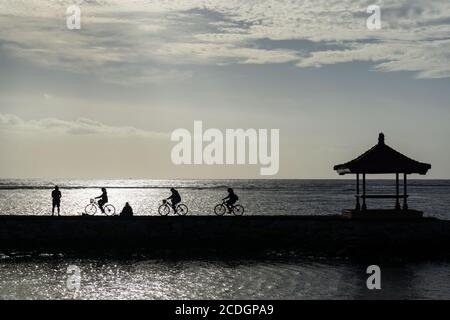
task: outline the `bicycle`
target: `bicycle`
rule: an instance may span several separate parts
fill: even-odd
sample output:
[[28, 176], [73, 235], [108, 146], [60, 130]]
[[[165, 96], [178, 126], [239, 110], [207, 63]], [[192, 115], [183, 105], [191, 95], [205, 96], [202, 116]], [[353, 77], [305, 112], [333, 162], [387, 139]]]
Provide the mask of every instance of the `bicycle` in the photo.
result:
[[[94, 199], [90, 199], [90, 204], [88, 204], [85, 208], [85, 214], [94, 216], [99, 208], [98, 202]], [[108, 203], [103, 206], [104, 214], [108, 216], [112, 216], [115, 215], [115, 207], [111, 204]]]
[[[162, 203], [163, 203], [158, 209], [159, 214], [162, 216], [166, 216], [170, 213], [171, 209], [173, 209], [171, 205], [167, 200], [163, 200]], [[176, 205], [176, 211], [173, 213], [182, 216], [186, 215], [188, 212], [188, 207], [184, 204], [181, 203]]]
[[225, 200], [222, 200], [224, 201], [220, 204], [217, 204], [214, 208], [215, 215], [222, 216], [227, 213], [231, 214], [232, 213], [236, 216], [242, 216], [244, 213], [244, 208], [243, 206], [239, 204], [235, 205], [231, 205], [231, 211], [233, 212], [229, 212], [228, 207]]

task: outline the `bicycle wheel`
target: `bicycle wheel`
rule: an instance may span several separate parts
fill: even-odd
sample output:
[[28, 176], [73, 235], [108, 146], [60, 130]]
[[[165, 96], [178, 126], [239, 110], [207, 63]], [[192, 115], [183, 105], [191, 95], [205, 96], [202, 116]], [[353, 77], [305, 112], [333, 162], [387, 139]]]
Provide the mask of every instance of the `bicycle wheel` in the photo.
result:
[[88, 204], [85, 208], [85, 213], [88, 215], [95, 215], [95, 214], [97, 211], [97, 206], [94, 204]]
[[115, 215], [115, 207], [113, 205], [109, 204], [108, 204], [104, 206], [104, 211], [107, 216], [111, 216]]
[[244, 212], [244, 208], [243, 206], [238, 204], [239, 205], [234, 206], [233, 209], [233, 214], [236, 216], [242, 216]]
[[188, 207], [186, 205], [182, 204], [181, 204], [177, 206], [177, 214], [183, 216], [187, 214], [188, 212]]
[[170, 212], [170, 207], [168, 205], [164, 204], [163, 204], [159, 207], [158, 211], [161, 216], [167, 216]]
[[225, 205], [223, 204], [217, 204], [214, 208], [214, 210], [215, 214], [219, 216], [223, 216], [226, 212], [227, 209]]

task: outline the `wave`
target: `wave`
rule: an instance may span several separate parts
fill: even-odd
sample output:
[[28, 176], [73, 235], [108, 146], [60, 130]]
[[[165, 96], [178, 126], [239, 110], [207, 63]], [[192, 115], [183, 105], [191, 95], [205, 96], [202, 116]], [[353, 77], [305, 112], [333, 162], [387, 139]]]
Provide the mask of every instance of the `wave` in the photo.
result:
[[[69, 186], [59, 185], [60, 189], [100, 189], [104, 187], [108, 189], [168, 189], [173, 186], [107, 186], [102, 185], [78, 186]], [[41, 186], [19, 185], [0, 185], [0, 190], [50, 190], [54, 189], [54, 186]], [[226, 189], [230, 186], [226, 185], [222, 185], [220, 186], [174, 186], [177, 189], [189, 189], [193, 190], [216, 189]], [[279, 190], [279, 188], [268, 188], [252, 186], [232, 186], [232, 187], [236, 189], [251, 190], [258, 190], [262, 189], [267, 190]]]
[[[103, 187], [110, 189], [167, 189], [173, 187], [178, 189], [201, 190], [219, 190], [231, 187], [238, 190], [286, 191], [296, 193], [322, 192], [326, 191], [347, 193], [354, 192], [355, 188], [353, 181], [345, 180], [152, 180], [100, 180], [86, 181], [80, 180], [76, 181], [64, 180], [48, 181], [50, 180], [21, 180], [11, 179], [2, 181], [0, 178], [0, 190], [49, 190], [53, 189], [55, 185], [59, 185], [61, 189], [99, 189]], [[434, 188], [439, 188], [446, 189], [450, 188], [450, 181], [442, 180], [415, 180], [411, 179], [408, 184], [416, 190]], [[385, 181], [369, 181], [370, 190], [375, 190], [390, 189], [394, 186], [392, 181], [389, 180]]]

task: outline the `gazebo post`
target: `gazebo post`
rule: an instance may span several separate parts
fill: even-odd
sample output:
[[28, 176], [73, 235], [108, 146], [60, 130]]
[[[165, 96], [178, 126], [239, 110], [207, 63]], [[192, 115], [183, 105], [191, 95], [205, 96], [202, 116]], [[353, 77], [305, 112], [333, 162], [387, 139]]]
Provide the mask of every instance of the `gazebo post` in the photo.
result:
[[396, 173], [396, 203], [395, 208], [396, 210], [400, 210], [401, 209], [399, 201], [399, 173]]
[[365, 173], [363, 173], [363, 200], [362, 209], [363, 211], [367, 209], [366, 202], [366, 182]]
[[404, 173], [404, 197], [403, 210], [408, 210], [407, 199], [407, 175], [408, 174]]
[[356, 206], [355, 210], [358, 211], [360, 211], [361, 207], [360, 206], [360, 198], [359, 177], [359, 173], [357, 173], [356, 176]]

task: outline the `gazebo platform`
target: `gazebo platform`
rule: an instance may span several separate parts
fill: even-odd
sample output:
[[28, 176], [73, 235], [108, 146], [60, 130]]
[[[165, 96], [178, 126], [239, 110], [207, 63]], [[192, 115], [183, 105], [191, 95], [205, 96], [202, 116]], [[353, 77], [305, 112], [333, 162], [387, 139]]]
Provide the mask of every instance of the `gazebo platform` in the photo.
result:
[[421, 211], [409, 209], [405, 210], [387, 209], [368, 209], [363, 211], [359, 210], [351, 209], [344, 209], [342, 212], [342, 216], [349, 219], [366, 220], [415, 220], [422, 219], [424, 213]]

